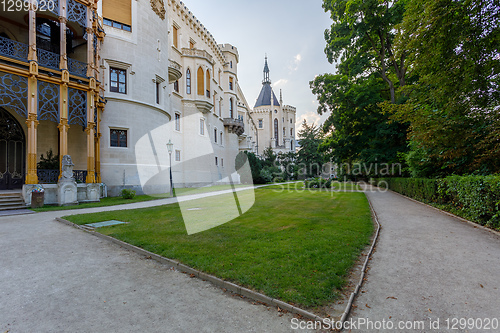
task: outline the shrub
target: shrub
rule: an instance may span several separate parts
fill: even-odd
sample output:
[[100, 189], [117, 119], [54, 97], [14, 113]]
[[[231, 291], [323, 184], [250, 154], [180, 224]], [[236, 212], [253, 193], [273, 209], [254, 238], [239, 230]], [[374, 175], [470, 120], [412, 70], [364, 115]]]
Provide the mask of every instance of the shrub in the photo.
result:
[[496, 229], [500, 228], [500, 176], [451, 176], [440, 179], [410, 178], [388, 178], [378, 179], [378, 182], [381, 187], [387, 187], [394, 191], [423, 202], [443, 205], [457, 214], [481, 224]]
[[136, 191], [134, 190], [126, 189], [122, 189], [121, 194], [122, 198], [125, 199], [133, 199], [135, 197], [136, 193]]

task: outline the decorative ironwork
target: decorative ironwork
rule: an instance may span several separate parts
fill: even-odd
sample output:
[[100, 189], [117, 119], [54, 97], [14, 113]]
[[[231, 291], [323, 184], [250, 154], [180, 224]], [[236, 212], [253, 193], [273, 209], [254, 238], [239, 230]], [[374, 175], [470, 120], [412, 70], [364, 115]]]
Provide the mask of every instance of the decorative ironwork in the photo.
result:
[[59, 70], [60, 56], [61, 55], [39, 48], [37, 50], [38, 64], [42, 66], [47, 67], [54, 69]]
[[39, 103], [38, 108], [38, 120], [47, 120], [59, 123], [59, 86], [51, 83], [42, 81], [38, 81], [38, 99]]
[[68, 71], [72, 74], [83, 77], [87, 78], [87, 64], [83, 62], [74, 59], [68, 58]]
[[0, 37], [0, 53], [1, 55], [13, 58], [24, 61], [27, 61], [28, 57], [29, 49], [29, 45], [15, 41], [4, 37]]
[[39, 183], [44, 184], [56, 184], [59, 178], [59, 170], [55, 169], [56, 170], [42, 169], [37, 169], [37, 174]]
[[[50, 0], [50, 5], [51, 6], [47, 5], [47, 9], [51, 12], [55, 14], [57, 16], [59, 16], [59, 0]], [[48, 1], [47, 4], [49, 3]]]
[[28, 88], [28, 79], [24, 77], [13, 74], [9, 74], [0, 72], [0, 106], [4, 106], [12, 108], [15, 112], [24, 118], [27, 118], [27, 110]]
[[67, 17], [68, 21], [70, 21], [78, 23], [82, 26], [85, 27], [87, 26], [87, 7], [84, 5], [77, 2], [73, 0], [68, 0], [67, 3], [68, 9], [67, 13]]
[[87, 170], [73, 170], [73, 177], [74, 177], [76, 182], [79, 183], [86, 183], [87, 174]]
[[[58, 182], [59, 178], [60, 171], [57, 169], [52, 170], [46, 169], [37, 169], [37, 174], [39, 183], [44, 184], [55, 184]], [[87, 171], [88, 170], [73, 170], [73, 178], [74, 176], [76, 182], [79, 183], [86, 183]]]
[[87, 121], [87, 93], [84, 91], [70, 88], [68, 89], [69, 101], [68, 105], [69, 107], [69, 112], [68, 123], [71, 124], [81, 125], [82, 127], [86, 127]]
[[0, 190], [8, 189], [21, 188], [24, 181], [23, 174], [24, 174], [25, 138], [23, 130], [18, 121], [7, 111], [0, 107]]

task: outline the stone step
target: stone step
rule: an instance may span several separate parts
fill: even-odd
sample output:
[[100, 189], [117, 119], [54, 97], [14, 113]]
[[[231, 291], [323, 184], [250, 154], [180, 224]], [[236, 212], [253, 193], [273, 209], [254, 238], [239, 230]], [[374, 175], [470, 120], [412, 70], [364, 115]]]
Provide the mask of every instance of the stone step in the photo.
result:
[[10, 201], [4, 202], [6, 201], [0, 201], [0, 206], [2, 207], [16, 205], [24, 205], [24, 201], [20, 200], [15, 200], [17, 201]]
[[11, 210], [24, 209], [28, 208], [23, 204], [18, 205], [2, 206], [0, 206], [0, 211]]
[[1, 197], [0, 198], [0, 202], [6, 202], [17, 201], [21, 200], [22, 202], [22, 197], [16, 196], [3, 196]]

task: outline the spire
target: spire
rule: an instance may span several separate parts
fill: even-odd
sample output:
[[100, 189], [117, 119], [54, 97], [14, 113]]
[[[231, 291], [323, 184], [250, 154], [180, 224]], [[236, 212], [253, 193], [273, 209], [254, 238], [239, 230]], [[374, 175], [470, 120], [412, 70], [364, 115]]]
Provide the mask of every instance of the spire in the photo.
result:
[[267, 59], [267, 55], [266, 53], [265, 59], [264, 74], [264, 79], [262, 83], [265, 84], [270, 84], [271, 82], [269, 76], [269, 69]]

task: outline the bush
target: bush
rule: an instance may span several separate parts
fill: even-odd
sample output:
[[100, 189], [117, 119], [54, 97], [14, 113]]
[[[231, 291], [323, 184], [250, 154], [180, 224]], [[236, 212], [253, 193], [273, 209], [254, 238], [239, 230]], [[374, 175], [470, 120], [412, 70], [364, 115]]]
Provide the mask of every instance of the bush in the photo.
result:
[[394, 191], [423, 202], [434, 204], [444, 205], [446, 209], [480, 224], [496, 229], [500, 229], [500, 176], [495, 176], [451, 176], [440, 179], [410, 178], [390, 178], [378, 179], [378, 184], [382, 187], [387, 187]]
[[325, 179], [324, 179], [320, 177], [316, 178], [312, 178], [306, 179], [304, 183], [306, 188], [311, 188], [328, 189], [332, 187], [332, 183], [334, 180], [329, 178]]
[[122, 198], [125, 199], [133, 199], [135, 197], [136, 193], [136, 191], [134, 190], [126, 189], [122, 189], [121, 194]]

